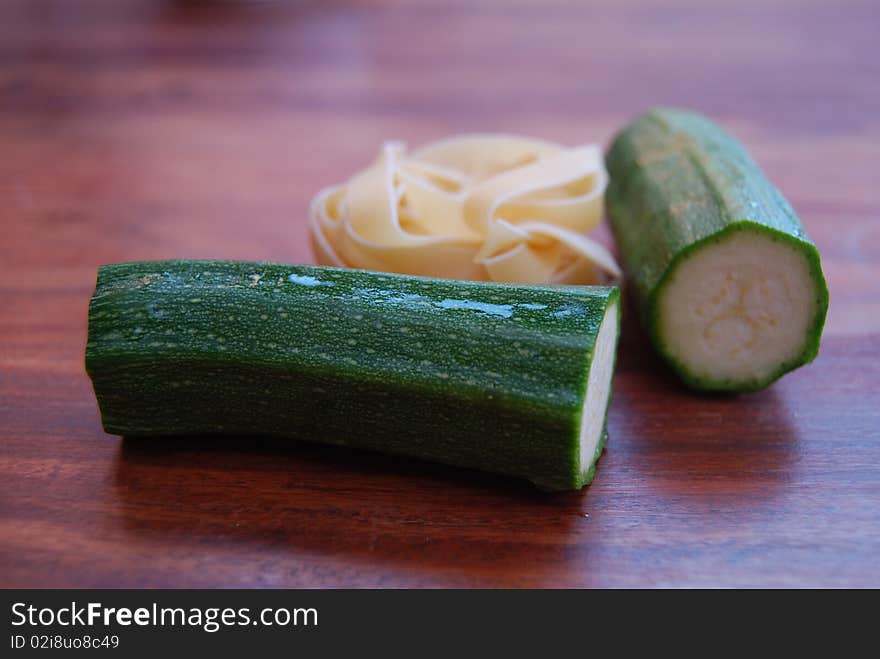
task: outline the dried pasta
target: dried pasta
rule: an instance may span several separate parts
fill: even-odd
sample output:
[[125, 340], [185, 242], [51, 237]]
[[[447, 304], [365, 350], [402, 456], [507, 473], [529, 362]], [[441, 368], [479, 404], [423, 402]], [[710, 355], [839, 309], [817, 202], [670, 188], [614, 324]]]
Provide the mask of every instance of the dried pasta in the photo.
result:
[[570, 148], [541, 140], [503, 135], [465, 135], [442, 140], [408, 153], [401, 142], [385, 143], [376, 161], [345, 184], [331, 186], [319, 192], [310, 205], [309, 226], [313, 250], [320, 264], [448, 278], [533, 283], [585, 284], [598, 283], [621, 276], [619, 267], [607, 249], [586, 235], [600, 223], [607, 177], [600, 149], [593, 145]]

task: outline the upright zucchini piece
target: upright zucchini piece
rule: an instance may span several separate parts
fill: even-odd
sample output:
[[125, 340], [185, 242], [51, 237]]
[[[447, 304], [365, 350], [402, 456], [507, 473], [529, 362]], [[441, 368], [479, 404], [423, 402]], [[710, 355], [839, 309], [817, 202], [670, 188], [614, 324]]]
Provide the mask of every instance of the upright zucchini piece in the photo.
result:
[[611, 181], [606, 195], [607, 211], [627, 276], [653, 344], [690, 387], [706, 390], [748, 391], [761, 389], [787, 372], [816, 358], [829, 299], [817, 250], [782, 194], [771, 184], [740, 143], [707, 118], [678, 109], [654, 109], [626, 126], [616, 137], [606, 158]]
[[590, 482], [602, 448], [619, 330], [619, 289], [607, 287], [535, 287], [442, 280], [313, 266], [209, 261], [166, 261], [101, 266], [90, 308], [86, 361], [107, 432], [132, 436], [221, 433], [291, 437], [405, 455], [525, 478], [545, 489], [576, 489]]

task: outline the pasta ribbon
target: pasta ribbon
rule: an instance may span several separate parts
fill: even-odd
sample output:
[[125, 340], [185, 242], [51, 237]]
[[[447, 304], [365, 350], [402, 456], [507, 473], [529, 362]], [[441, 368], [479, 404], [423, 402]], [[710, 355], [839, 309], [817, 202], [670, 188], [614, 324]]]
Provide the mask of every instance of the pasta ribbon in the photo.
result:
[[599, 147], [592, 145], [570, 148], [541, 140], [503, 135], [465, 135], [438, 141], [408, 154], [402, 142], [385, 143], [376, 161], [345, 184], [331, 186], [317, 193], [309, 210], [309, 230], [313, 249], [319, 264], [437, 277], [526, 283], [591, 284], [622, 276], [619, 266], [606, 248], [585, 235], [599, 224], [602, 216], [603, 196], [608, 179]]

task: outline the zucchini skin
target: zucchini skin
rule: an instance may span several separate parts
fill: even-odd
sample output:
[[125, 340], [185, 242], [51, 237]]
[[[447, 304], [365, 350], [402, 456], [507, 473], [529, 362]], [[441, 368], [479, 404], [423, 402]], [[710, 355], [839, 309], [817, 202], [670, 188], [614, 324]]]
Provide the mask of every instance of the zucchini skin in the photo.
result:
[[[816, 359], [830, 299], [817, 248], [808, 237], [792, 207], [739, 142], [711, 120], [699, 114], [671, 108], [655, 108], [636, 118], [617, 134], [605, 158], [611, 181], [606, 193], [606, 208], [629, 286], [643, 324], [656, 349], [689, 387], [699, 390], [722, 391], [756, 391], [764, 388], [786, 373]], [[659, 331], [659, 302], [662, 291], [672, 279], [677, 266], [700, 249], [738, 231], [752, 232], [795, 248], [805, 257], [817, 293], [816, 312], [799, 355], [783, 363], [767, 377], [745, 381], [717, 380], [692, 373], [666, 347]]]
[[580, 465], [578, 437], [589, 367], [599, 326], [610, 304], [620, 306], [617, 287], [534, 287], [442, 280], [314, 266], [214, 261], [159, 261], [101, 266], [90, 306], [86, 362], [107, 433], [131, 436], [198, 434], [264, 435], [295, 438], [404, 455], [525, 478], [548, 490], [577, 489], [591, 481], [604, 438], [591, 465]]

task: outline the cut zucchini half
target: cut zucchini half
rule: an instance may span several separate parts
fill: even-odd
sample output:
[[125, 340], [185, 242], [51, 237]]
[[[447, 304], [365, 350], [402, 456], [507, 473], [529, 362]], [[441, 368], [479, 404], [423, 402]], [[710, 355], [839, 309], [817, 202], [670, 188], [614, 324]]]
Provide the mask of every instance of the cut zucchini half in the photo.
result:
[[700, 390], [749, 391], [761, 389], [785, 373], [813, 360], [817, 355], [828, 304], [828, 293], [817, 251], [788, 202], [770, 182], [739, 142], [705, 117], [681, 110], [656, 108], [631, 122], [616, 136], [606, 158], [611, 180], [606, 197], [607, 210], [630, 289], [654, 346], [689, 386]]
[[165, 261], [101, 266], [90, 308], [86, 361], [107, 433], [145, 437], [190, 434], [266, 435], [328, 443], [398, 454], [524, 478], [547, 490], [576, 489], [591, 481], [602, 448], [619, 330], [619, 290], [614, 287], [549, 287], [446, 280], [314, 266], [213, 261]]

